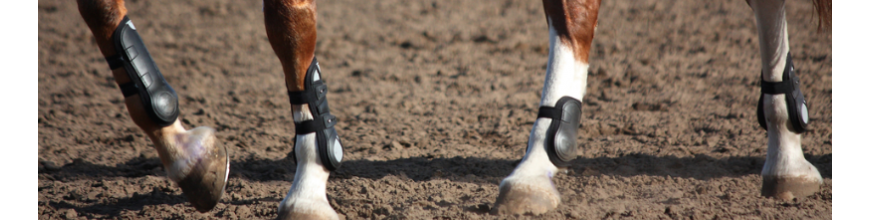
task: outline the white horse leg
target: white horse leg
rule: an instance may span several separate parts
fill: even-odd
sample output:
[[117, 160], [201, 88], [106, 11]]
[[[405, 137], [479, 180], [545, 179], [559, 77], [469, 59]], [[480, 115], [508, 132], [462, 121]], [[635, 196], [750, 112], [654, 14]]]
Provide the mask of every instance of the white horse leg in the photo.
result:
[[[338, 215], [334, 211], [329, 204], [326, 195], [326, 184], [330, 173], [324, 166], [321, 161], [317, 152], [317, 148], [314, 133], [310, 133], [296, 136], [295, 154], [297, 167], [293, 182], [289, 191], [278, 207], [279, 219], [283, 217], [290, 219], [339, 219]], [[294, 122], [300, 122], [313, 119], [307, 105], [292, 105]]]
[[[817, 191], [822, 183], [822, 178], [818, 170], [804, 158], [801, 146], [801, 135], [789, 129], [792, 125], [788, 119], [788, 114], [784, 94], [769, 95], [765, 94], [762, 102], [767, 125], [768, 143], [767, 156], [762, 173], [763, 180], [762, 191], [763, 196], [787, 199], [811, 195]], [[750, 5], [755, 10], [763, 70], [763, 80], [769, 82], [781, 82], [783, 72], [786, 67], [786, 57], [789, 51], [785, 5], [783, 0], [751, 0]]]
[[[581, 100], [586, 90], [586, 86], [588, 63], [588, 53], [597, 19], [599, 1], [574, 1], [564, 5], [562, 2], [544, 1], [545, 8], [547, 12], [549, 31], [549, 53], [546, 76], [540, 106], [554, 107], [559, 99], [566, 96]], [[546, 133], [552, 121], [550, 118], [538, 118], [533, 126], [526, 152], [521, 162], [510, 175], [501, 182], [499, 194], [493, 212], [500, 214], [522, 214], [526, 213], [539, 214], [555, 209], [560, 202], [560, 195], [551, 179], [559, 171], [558, 167], [551, 162], [545, 149]], [[565, 14], [575, 15], [580, 17], [566, 16]]]
[[[314, 59], [314, 54], [316, 39], [316, 3], [312, 0], [265, 0], [263, 9], [267, 35], [272, 46], [283, 67], [287, 89], [293, 93], [305, 91], [314, 91], [313, 83], [320, 80], [321, 75], [312, 73], [311, 82], [307, 82], [308, 70]], [[278, 207], [278, 219], [339, 219], [339, 217], [329, 204], [326, 195], [326, 186], [330, 172], [323, 164], [317, 149], [324, 146], [317, 146], [316, 133], [296, 134], [296, 142], [294, 148], [297, 166], [293, 182], [289, 191]], [[291, 95], [291, 103], [298, 102], [291, 105], [294, 122], [298, 123], [315, 119], [308, 104], [299, 104], [313, 100], [304, 101], [305, 98]], [[297, 126], [297, 132], [301, 128]]]

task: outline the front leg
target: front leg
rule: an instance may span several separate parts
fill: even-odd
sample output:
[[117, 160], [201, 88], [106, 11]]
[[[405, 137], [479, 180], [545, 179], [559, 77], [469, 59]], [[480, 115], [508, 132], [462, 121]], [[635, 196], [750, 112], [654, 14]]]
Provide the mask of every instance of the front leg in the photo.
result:
[[559, 1], [543, 0], [549, 28], [549, 57], [539, 116], [533, 127], [525, 155], [517, 167], [500, 185], [500, 190], [493, 212], [499, 214], [541, 214], [556, 208], [560, 202], [560, 195], [552, 181], [553, 176], [559, 171], [559, 167], [567, 167], [569, 161], [576, 156], [576, 129], [579, 122], [580, 106], [586, 87], [589, 51], [597, 23], [597, 17], [600, 0], [587, 0]]
[[291, 188], [278, 208], [278, 219], [339, 219], [338, 215], [329, 204], [326, 195], [326, 185], [330, 172], [338, 168], [342, 159], [343, 151], [335, 129], [335, 117], [330, 114], [326, 99], [326, 86], [314, 55], [316, 39], [316, 3], [312, 0], [265, 0], [264, 5], [264, 18], [268, 38], [283, 67], [287, 89], [289, 94], [296, 133], [296, 141], [294, 149], [297, 168]]
[[148, 51], [127, 13], [123, 0], [77, 0], [79, 11], [94, 37], [100, 50], [106, 59], [116, 82], [125, 98], [125, 103], [132, 119], [148, 136], [156, 149], [169, 178], [179, 185], [193, 206], [200, 212], [207, 212], [213, 208], [224, 194], [230, 165], [226, 147], [217, 139], [213, 128], [202, 126], [187, 131], [179, 118], [179, 107], [176, 93], [165, 79]]
[[[789, 199], [811, 195], [818, 191], [823, 181], [818, 169], [805, 159], [801, 147], [801, 137], [800, 133], [803, 129], [802, 122], [794, 120], [803, 120], [795, 117], [807, 118], [806, 114], [801, 114], [801, 104], [794, 105], [790, 108], [787, 103], [787, 96], [796, 97], [791, 90], [785, 94], [778, 94], [768, 91], [763, 94], [759, 103], [759, 122], [767, 128], [768, 142], [767, 157], [762, 172], [763, 181], [761, 192], [762, 196], [773, 197], [780, 199]], [[757, 26], [762, 63], [762, 80], [767, 84], [771, 84], [785, 81], [789, 83], [794, 82], [786, 79], [792, 71], [792, 77], [798, 77], [793, 72], [793, 65], [790, 61], [785, 6], [785, 2], [781, 0], [770, 0], [766, 1], [753, 0], [749, 1], [756, 15]], [[790, 114], [792, 108], [799, 110]], [[796, 90], [800, 89], [798, 84]]]

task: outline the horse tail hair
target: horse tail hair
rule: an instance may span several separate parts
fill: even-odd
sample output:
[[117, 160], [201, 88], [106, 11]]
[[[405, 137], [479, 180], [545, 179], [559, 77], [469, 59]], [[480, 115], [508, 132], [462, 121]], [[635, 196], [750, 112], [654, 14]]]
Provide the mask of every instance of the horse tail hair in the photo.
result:
[[814, 8], [818, 16], [818, 23], [819, 21], [818, 30], [820, 32], [827, 27], [832, 27], [832, 0], [813, 0]]

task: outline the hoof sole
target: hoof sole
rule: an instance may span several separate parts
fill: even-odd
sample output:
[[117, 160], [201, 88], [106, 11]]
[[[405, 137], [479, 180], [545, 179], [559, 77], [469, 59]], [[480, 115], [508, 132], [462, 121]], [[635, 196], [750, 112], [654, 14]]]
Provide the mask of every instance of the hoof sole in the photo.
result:
[[778, 199], [789, 200], [796, 198], [809, 196], [820, 190], [821, 182], [812, 178], [798, 177], [784, 177], [766, 176], [763, 177], [762, 192], [762, 196], [771, 197]]

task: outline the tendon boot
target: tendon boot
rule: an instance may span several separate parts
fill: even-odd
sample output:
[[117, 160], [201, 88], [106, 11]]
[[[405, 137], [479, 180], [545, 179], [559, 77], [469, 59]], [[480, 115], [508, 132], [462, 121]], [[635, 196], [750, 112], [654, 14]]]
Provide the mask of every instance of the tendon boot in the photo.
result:
[[217, 144], [214, 128], [200, 127], [187, 131], [177, 121], [179, 112], [178, 107], [178, 99], [175, 92], [165, 80], [144, 44], [133, 23], [125, 16], [111, 37], [117, 54], [106, 58], [111, 69], [123, 68], [132, 81], [119, 86], [125, 98], [137, 95], [149, 118], [152, 122], [161, 127], [175, 132], [161, 132], [152, 137], [160, 155], [169, 177], [178, 184], [193, 206], [200, 212], [206, 212], [212, 209], [219, 201], [225, 190], [229, 169], [229, 161], [226, 147]]

